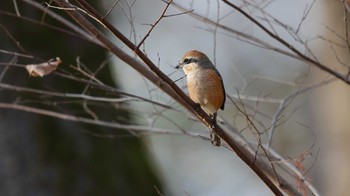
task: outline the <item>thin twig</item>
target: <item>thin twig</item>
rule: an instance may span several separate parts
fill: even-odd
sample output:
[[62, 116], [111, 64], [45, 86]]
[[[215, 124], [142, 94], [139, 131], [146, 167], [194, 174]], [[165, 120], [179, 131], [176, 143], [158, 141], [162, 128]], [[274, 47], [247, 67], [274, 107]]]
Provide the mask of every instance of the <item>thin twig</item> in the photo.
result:
[[296, 175], [309, 189], [312, 193], [313, 195], [317, 196], [321, 195], [319, 192], [305, 176], [295, 165], [288, 161], [274, 150], [265, 145], [264, 146], [267, 150], [268, 148], [268, 151], [269, 155], [279, 162], [280, 163], [281, 163]]
[[333, 79], [329, 79], [317, 84], [301, 89], [299, 87], [298, 90], [287, 96], [286, 96], [280, 104], [279, 107], [273, 117], [272, 120], [270, 129], [268, 131], [268, 135], [267, 146], [269, 147], [271, 145], [272, 139], [276, 126], [276, 124], [280, 118], [281, 115], [284, 110], [286, 105], [297, 96], [299, 96], [302, 94], [310, 91], [335, 81], [335, 78], [331, 78]]
[[299, 32], [303, 23], [309, 14], [314, 5], [316, 1], [317, 0], [313, 0], [313, 1], [309, 7], [307, 3], [306, 7], [303, 13], [303, 15], [295, 32], [296, 32], [296, 34]]
[[7, 27], [4, 27], [1, 23], [0, 26], [4, 31], [6, 34], [11, 40], [20, 50], [28, 55], [32, 55], [30, 53], [25, 50], [22, 46], [18, 40], [17, 42], [17, 39], [5, 28]]
[[238, 110], [240, 112], [243, 114], [248, 122], [248, 124], [252, 126], [255, 131], [258, 135], [256, 138], [257, 140], [257, 147], [255, 152], [254, 161], [254, 163], [257, 159], [257, 153], [260, 147], [262, 149], [267, 159], [268, 159], [271, 166], [273, 172], [275, 176], [277, 181], [280, 182], [279, 179], [279, 175], [278, 175], [275, 167], [273, 163], [271, 158], [269, 156], [266, 149], [265, 148], [262, 144], [263, 144], [261, 140], [261, 133], [255, 125], [249, 116], [243, 104], [242, 103], [243, 109], [242, 109], [236, 105], [236, 104], [232, 98], [231, 101], [235, 106]]
[[[31, 0], [20, 0], [35, 8], [41, 10], [52, 17], [52, 18], [65, 25], [82, 36], [80, 36], [78, 37], [82, 37], [98, 45], [102, 46], [102, 44], [97, 40], [92, 37], [94, 36], [92, 36], [76, 25], [69, 21], [63, 17], [48, 9], [39, 3]], [[36, 22], [40, 24], [42, 23], [40, 22], [35, 21]], [[56, 29], [60, 29], [56, 27], [55, 28]], [[33, 20], [31, 20], [32, 21], [33, 23]], [[54, 27], [50, 27], [53, 28], [54, 28]]]
[[145, 41], [149, 36], [153, 30], [161, 20], [162, 19], [164, 18], [166, 12], [173, 1], [174, 0], [169, 0], [168, 2], [162, 1], [166, 3], [166, 5], [158, 19], [156, 20], [154, 24], [152, 24], [150, 29], [149, 30], [140, 42], [136, 47], [138, 50], [140, 47]]
[[164, 129], [160, 129], [152, 127], [147, 126], [122, 124], [114, 122], [109, 122], [105, 121], [86, 118], [72, 115], [65, 114], [57, 112], [26, 106], [17, 104], [7, 103], [0, 103], [0, 108], [15, 109], [17, 110], [49, 116], [64, 120], [69, 120], [69, 121], [85, 123], [90, 124], [107, 127], [113, 128], [130, 131], [144, 132], [151, 133], [155, 133], [176, 134], [183, 134], [179, 132], [174, 130], [170, 130], [164, 131]]
[[[102, 42], [107, 49], [132, 67], [174, 99], [192, 113], [208, 127], [213, 127], [211, 118], [201, 109], [198, 110], [195, 103], [165, 74], [161, 71], [133, 44], [108, 22], [87, 3], [83, 0], [77, 0], [89, 13], [93, 15], [103, 23], [104, 23], [107, 28], [131, 49], [147, 64], [148, 68], [128, 55], [114, 44], [100, 32], [78, 12], [71, 11], [66, 12], [83, 27], [92, 34], [101, 42]], [[221, 138], [229, 144], [232, 149], [264, 182], [276, 195], [282, 195], [282, 190], [291, 194], [298, 194], [294, 187], [289, 186], [288, 182], [284, 180], [277, 181], [273, 174], [270, 167], [265, 162], [257, 160], [254, 164], [252, 161], [255, 157], [242, 146], [236, 142], [232, 136], [224, 131], [220, 126], [216, 126], [214, 130]], [[63, 0], [56, 0], [55, 2], [59, 4], [59, 6], [66, 8], [72, 7], [69, 3]]]
[[13, 0], [14, 8], [17, 16], [20, 17], [21, 17], [21, 15], [18, 8], [17, 0]]
[[345, 39], [348, 51], [348, 54], [350, 54], [350, 44], [349, 35], [348, 20], [348, 14], [347, 9], [345, 3], [344, 6], [344, 12], [345, 18], [344, 22], [345, 30]]
[[6, 50], [4, 50], [0, 49], [0, 53], [9, 54], [16, 56], [28, 58], [34, 58], [34, 56], [25, 54], [17, 53], [19, 52], [14, 52]]
[[116, 0], [112, 6], [111, 7], [106, 13], [103, 17], [104, 18], [106, 18], [111, 12], [120, 1], [121, 0]]
[[221, 29], [237, 36], [237, 39], [241, 40], [246, 41], [251, 44], [271, 50], [288, 56], [297, 59], [299, 59], [299, 57], [295, 55], [295, 54], [285, 50], [278, 48], [267, 42], [251, 35], [242, 32], [224, 25], [220, 24], [218, 24], [214, 21], [206, 17], [196, 13], [192, 10], [191, 12], [174, 2], [173, 1], [173, 5], [177, 8], [182, 11], [187, 11], [189, 15], [190, 16], [209, 25], [214, 26], [216, 26]]
[[[8, 65], [6, 66], [1, 70], [0, 77], [0, 83], [2, 81], [4, 77], [10, 66]], [[9, 63], [9, 64], [13, 64], [18, 61], [16, 60], [18, 59], [17, 56], [14, 56], [10, 62]]]
[[65, 8], [49, 5], [51, 4], [46, 3], [46, 5], [50, 8], [61, 10], [68, 11], [73, 11], [77, 10], [85, 14], [94, 20], [99, 23], [103, 26], [106, 27], [101, 23], [100, 22], [100, 21], [92, 15], [89, 14], [89, 13], [82, 9], [76, 6], [74, 6], [69, 8]]
[[350, 80], [346, 77], [346, 75], [340, 73], [316, 61], [305, 55], [297, 49], [291, 44], [286, 41], [269, 30], [263, 25], [239, 7], [232, 3], [227, 0], [223, 0], [224, 3], [236, 10], [251, 21], [260, 28], [266, 33], [280, 43], [286, 47], [293, 52], [303, 60], [303, 61], [308, 62], [322, 70], [330, 74], [343, 81], [347, 84], [350, 84]]
[[[97, 97], [84, 94], [64, 93], [55, 92], [42, 90], [35, 89], [24, 87], [17, 86], [9, 84], [1, 83], [0, 84], [0, 88], [1, 88], [13, 91], [29, 93], [34, 93], [34, 94], [50, 96], [59, 97], [78, 99], [89, 101], [103, 102], [110, 103], [117, 103], [131, 101], [144, 101], [150, 103], [150, 104], [158, 106], [177, 111], [180, 111], [175, 108], [160, 102], [155, 101], [151, 100], [124, 92], [120, 91], [116, 91], [116, 89], [110, 88], [104, 84], [103, 89], [109, 91], [122, 95], [129, 96], [127, 97], [116, 98], [104, 97]], [[95, 85], [91, 83], [90, 83], [90, 85]]]

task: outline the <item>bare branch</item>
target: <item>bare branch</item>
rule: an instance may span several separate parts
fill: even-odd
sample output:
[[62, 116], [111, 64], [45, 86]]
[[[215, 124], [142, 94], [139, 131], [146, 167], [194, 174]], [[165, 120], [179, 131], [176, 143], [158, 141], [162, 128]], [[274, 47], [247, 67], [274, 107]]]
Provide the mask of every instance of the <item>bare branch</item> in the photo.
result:
[[[59, 15], [49, 10], [45, 7], [41, 5], [41, 4], [31, 0], [20, 0], [32, 6], [37, 9], [41, 10], [49, 15], [53, 18], [70, 28], [74, 31], [78, 33], [90, 41], [96, 44], [101, 46], [101, 43], [100, 43], [90, 35], [80, 28], [66, 19]], [[40, 21], [39, 23], [41, 23]]]
[[298, 96], [309, 91], [330, 83], [335, 81], [334, 77], [333, 79], [329, 79], [317, 84], [308, 87], [302, 88], [304, 89], [299, 88], [293, 93], [285, 97], [281, 103], [280, 103], [279, 107], [273, 117], [272, 120], [270, 129], [268, 131], [268, 137], [267, 146], [270, 146], [274, 132], [276, 127], [276, 123], [278, 122], [283, 111], [285, 110], [286, 106], [287, 105], [297, 96]]
[[21, 15], [18, 8], [17, 0], [13, 0], [13, 2], [16, 14], [18, 17], [21, 17]]
[[[191, 9], [186, 9], [178, 5], [171, 0], [163, 0], [166, 4], [157, 18], [137, 45], [136, 38], [136, 32], [133, 6], [137, 0], [127, 1], [123, 4], [118, 0], [114, 1], [112, 6], [106, 13], [100, 14], [84, 0], [77, 0], [72, 4], [66, 0], [51, 0], [59, 6], [50, 5], [46, 7], [31, 0], [13, 0], [14, 6], [21, 1], [43, 12], [41, 21], [23, 16], [17, 9], [12, 13], [0, 11], [0, 15], [10, 16], [15, 19], [28, 21], [84, 39], [103, 47], [112, 55], [117, 57], [139, 73], [145, 82], [149, 94], [137, 96], [105, 84], [99, 72], [111, 61], [111, 56], [106, 57], [103, 61], [91, 68], [77, 57], [75, 63], [67, 68], [63, 66], [51, 74], [56, 78], [63, 79], [69, 82], [76, 82], [83, 85], [78, 92], [69, 93], [29, 88], [29, 84], [25, 86], [6, 83], [2, 80], [6, 73], [14, 67], [24, 68], [25, 65], [17, 64], [17, 57], [38, 58], [29, 54], [2, 24], [0, 24], [8, 39], [15, 43], [19, 52], [0, 49], [0, 53], [8, 54], [14, 56], [11, 61], [1, 62], [2, 68], [0, 75], [0, 91], [18, 96], [10, 103], [0, 103], [0, 108], [19, 110], [53, 117], [65, 120], [127, 130], [131, 134], [125, 133], [129, 136], [142, 136], [150, 134], [180, 134], [208, 140], [208, 136], [188, 131], [169, 115], [175, 111], [182, 118], [207, 127], [217, 133], [226, 142], [222, 145], [229, 150], [236, 153], [261, 179], [271, 190], [276, 195], [298, 195], [308, 193], [306, 187], [315, 195], [320, 195], [307, 177], [303, 162], [306, 156], [311, 156], [311, 147], [294, 158], [286, 158], [272, 149], [270, 145], [277, 135], [275, 133], [276, 127], [291, 120], [290, 119], [303, 104], [297, 106], [291, 105], [297, 96], [340, 79], [349, 84], [350, 71], [345, 75], [318, 61], [317, 56], [312, 53], [309, 42], [318, 40], [328, 42], [334, 53], [335, 58], [345, 67], [346, 63], [341, 61], [343, 57], [336, 53], [347, 48], [350, 52], [348, 29], [345, 33], [346, 37], [330, 28], [325, 27], [347, 44], [341, 43], [319, 36], [309, 40], [298, 35], [316, 0], [313, 0], [311, 6], [307, 5], [296, 29], [288, 23], [284, 23], [263, 9], [275, 0], [264, 0], [256, 2], [242, 0], [244, 5], [239, 7], [227, 1], [217, 0], [216, 15], [213, 20], [209, 18], [213, 14], [209, 6], [213, 6], [212, 1], [208, 1], [208, 8], [204, 14], [194, 12], [195, 1], [191, 1]], [[233, 37], [239, 41], [268, 50], [272, 53], [294, 58], [315, 66], [337, 78], [328, 79], [313, 85], [305, 84], [308, 74], [304, 74], [303, 82], [284, 81], [253, 74], [245, 78], [244, 72], [235, 67], [243, 82], [243, 86], [238, 93], [227, 95], [232, 102], [227, 105], [235, 111], [232, 115], [231, 110], [225, 110], [225, 116], [230, 115], [228, 119], [218, 118], [218, 126], [213, 126], [212, 121], [204, 111], [196, 107], [196, 105], [170, 77], [178, 77], [160, 70], [161, 61], [158, 54], [158, 63], [153, 63], [146, 55], [145, 44], [155, 29], [163, 18], [187, 14], [208, 27], [203, 28], [213, 35], [215, 63], [218, 37], [220, 33], [226, 36]], [[251, 21], [252, 25], [256, 25], [277, 42], [271, 43], [244, 31], [238, 30], [234, 27], [226, 26], [223, 20], [237, 11]], [[103, 115], [94, 110], [99, 107], [120, 110], [128, 110], [128, 114], [147, 126], [122, 124], [109, 121], [103, 121]], [[259, 89], [255, 96], [241, 94], [255, 88], [260, 79], [264, 82], [268, 81], [274, 85], [284, 85], [295, 90], [281, 98], [273, 97], [274, 92], [265, 92]], [[124, 13], [132, 29], [130, 35], [134, 35], [134, 42], [122, 34], [118, 26], [113, 26], [107, 19], [117, 5]], [[111, 32], [123, 45], [119, 47], [103, 32], [99, 30], [100, 27]], [[45, 23], [47, 14], [67, 27], [62, 28]], [[277, 33], [281, 30], [297, 42], [293, 46]], [[77, 24], [58, 15], [50, 8], [59, 9], [63, 13], [67, 13]], [[78, 106], [77, 111], [57, 112], [56, 108], [66, 110], [65, 106]], [[139, 102], [148, 109], [134, 108], [129, 104], [118, 103]], [[180, 9], [182, 13], [168, 14], [170, 5]], [[177, 130], [157, 128], [158, 124], [164, 122]], [[172, 99], [166, 102], [156, 101], [164, 95], [168, 95]], [[89, 133], [98, 137], [114, 137], [115, 135], [104, 135]], [[305, 51], [295, 49], [300, 44], [304, 46]], [[220, 8], [223, 2], [227, 5], [230, 10]], [[273, 111], [265, 110], [265, 106], [277, 108]], [[92, 96], [96, 92], [103, 92], [102, 96]], [[24, 105], [35, 103], [36, 108]], [[78, 113], [82, 115], [71, 115], [67, 113]], [[347, 17], [344, 25], [347, 29]], [[293, 106], [292, 111], [288, 110]]]
[[313, 1], [309, 7], [307, 4], [302, 17], [296, 30], [296, 34], [297, 33], [299, 32], [302, 25], [305, 20], [309, 14], [312, 8], [316, 1], [317, 0], [313, 0]]
[[[282, 179], [278, 180], [271, 170], [270, 166], [268, 166], [262, 161], [257, 160], [253, 163], [254, 155], [239, 144], [227, 133], [218, 126], [214, 127], [208, 115], [202, 110], [196, 109], [196, 105], [181, 89], [177, 87], [175, 83], [162, 72], [134, 45], [90, 6], [84, 0], [78, 0], [79, 3], [93, 15], [98, 19], [115, 35], [139, 56], [147, 65], [151, 70], [147, 69], [134, 59], [127, 55], [112, 43], [81, 15], [77, 12], [67, 10], [69, 15], [88, 31], [104, 44], [107, 49], [124, 61], [156, 85], [174, 99], [195, 115], [207, 126], [213, 128], [213, 131], [217, 133], [224, 141], [226, 141], [233, 150], [265, 183], [276, 195], [282, 195], [281, 189], [289, 193], [297, 194], [297, 191], [293, 187], [289, 186], [287, 182]], [[62, 8], [71, 8], [72, 6], [68, 3], [62, 0], [55, 0]], [[272, 173], [264, 173], [269, 170]]]
[[159, 129], [152, 127], [147, 126], [129, 125], [121, 124], [114, 122], [101, 121], [101, 120], [85, 118], [61, 113], [42, 109], [35, 108], [27, 106], [16, 104], [0, 103], [0, 108], [14, 109], [43, 115], [48, 116], [54, 117], [59, 119], [90, 124], [107, 127], [125, 130], [128, 131], [132, 131], [150, 133], [155, 133], [176, 134], [181, 134], [180, 132], [176, 131], [164, 131], [164, 129]]
[[213, 21], [208, 18], [194, 12], [195, 11], [190, 11], [177, 4], [173, 1], [173, 5], [180, 10], [185, 11], [183, 12], [188, 12], [189, 16], [190, 16], [209, 25], [219, 28], [232, 34], [237, 35], [237, 39], [245, 41], [253, 45], [260, 47], [277, 52], [281, 54], [283, 54], [293, 58], [299, 59], [299, 57], [294, 54], [282, 49], [275, 47], [271, 44], [263, 40], [257, 38], [248, 34], [243, 33], [239, 31], [224, 25], [217, 23]]
[[108, 17], [108, 16], [115, 7], [120, 1], [121, 0], [115, 0], [115, 1], [111, 7], [106, 13], [103, 17], [104, 18]]
[[348, 53], [350, 54], [350, 43], [348, 23], [348, 16], [347, 11], [347, 7], [346, 5], [348, 4], [344, 4], [344, 12], [345, 18], [344, 22], [345, 30], [345, 35], [346, 45], [348, 49]]
[[127, 98], [123, 97], [121, 98], [99, 97], [92, 96], [84, 94], [62, 93], [49, 91], [34, 89], [7, 84], [3, 83], [0, 83], [0, 88], [9, 90], [13, 91], [31, 93], [41, 95], [59, 97], [71, 98], [76, 99], [80, 99], [88, 101], [93, 101], [111, 103], [116, 103], [130, 101], [143, 101], [148, 102], [153, 105], [159, 106], [164, 108], [169, 109], [176, 111], [180, 111], [175, 108], [165, 104], [134, 95], [120, 91], [116, 91], [116, 90], [112, 88], [108, 88], [108, 86], [104, 85], [104, 89], [108, 91], [114, 92], [119, 94], [120, 95], [124, 95], [129, 97]]
[[150, 29], [149, 30], [140, 42], [136, 47], [138, 50], [140, 47], [145, 41], [150, 34], [160, 21], [160, 20], [164, 18], [166, 12], [171, 4], [173, 0], [169, 0], [169, 2], [165, 2], [166, 4], [165, 9], [164, 7], [163, 11], [160, 16], [154, 23], [155, 24], [152, 24]]
[[324, 71], [332, 75], [350, 85], [350, 81], [347, 77], [347, 75], [342, 74], [335, 71], [325, 65], [321, 64], [321, 63], [316, 61], [305, 55], [294, 47], [294, 46], [289, 43], [280, 37], [269, 30], [255, 19], [246, 12], [239, 7], [232, 3], [227, 0], [223, 0], [224, 3], [236, 10], [247, 18], [259, 27], [270, 36], [286, 47], [293, 52], [298, 56], [304, 61], [310, 63], [315, 66]]

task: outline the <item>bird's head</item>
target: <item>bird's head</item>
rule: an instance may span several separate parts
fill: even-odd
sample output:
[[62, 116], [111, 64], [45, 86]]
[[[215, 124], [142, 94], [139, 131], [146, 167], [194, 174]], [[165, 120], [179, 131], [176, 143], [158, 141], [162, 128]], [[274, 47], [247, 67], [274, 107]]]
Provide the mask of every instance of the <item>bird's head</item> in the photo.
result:
[[207, 56], [203, 53], [199, 51], [195, 50], [191, 50], [186, 53], [180, 61], [179, 65], [178, 65], [174, 68], [183, 68], [184, 71], [186, 75], [190, 72], [195, 70], [202, 69], [212, 68], [214, 67], [213, 65]]

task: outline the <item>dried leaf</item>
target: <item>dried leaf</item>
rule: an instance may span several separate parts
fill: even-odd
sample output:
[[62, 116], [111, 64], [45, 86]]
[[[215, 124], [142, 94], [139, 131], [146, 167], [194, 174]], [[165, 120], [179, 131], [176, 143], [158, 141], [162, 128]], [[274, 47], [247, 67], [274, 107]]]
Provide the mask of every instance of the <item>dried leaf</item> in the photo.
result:
[[49, 74], [55, 70], [56, 70], [57, 66], [62, 63], [61, 59], [58, 57], [54, 58], [56, 59], [52, 59], [47, 62], [42, 63], [38, 64], [31, 64], [26, 66], [26, 68], [30, 76], [39, 77], [37, 76], [42, 77]]

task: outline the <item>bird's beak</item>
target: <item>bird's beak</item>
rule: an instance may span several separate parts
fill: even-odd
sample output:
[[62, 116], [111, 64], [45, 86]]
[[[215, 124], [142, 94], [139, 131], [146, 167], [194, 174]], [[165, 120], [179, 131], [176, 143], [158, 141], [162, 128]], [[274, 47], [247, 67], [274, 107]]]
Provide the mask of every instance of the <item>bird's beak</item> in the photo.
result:
[[183, 65], [184, 64], [180, 63], [174, 67], [176, 68], [174, 69], [178, 69], [183, 67]]

